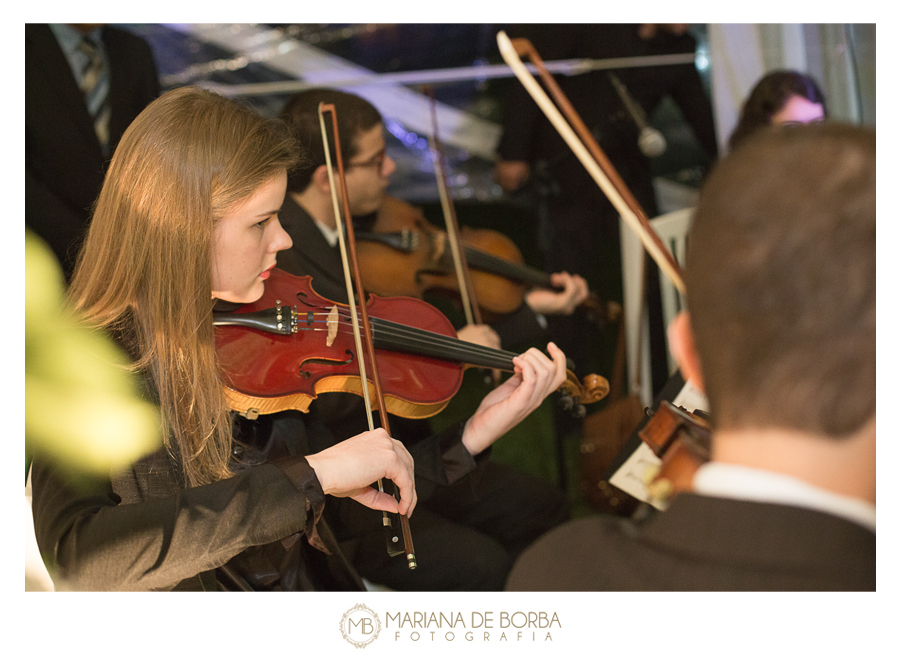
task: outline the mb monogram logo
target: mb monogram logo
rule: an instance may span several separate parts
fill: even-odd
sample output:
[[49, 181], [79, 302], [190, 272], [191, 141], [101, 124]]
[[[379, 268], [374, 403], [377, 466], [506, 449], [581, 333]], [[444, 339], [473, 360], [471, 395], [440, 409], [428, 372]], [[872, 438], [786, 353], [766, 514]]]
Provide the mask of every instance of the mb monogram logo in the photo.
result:
[[357, 604], [343, 615], [340, 625], [341, 632], [345, 640], [359, 648], [365, 647], [376, 639], [381, 629], [381, 622], [377, 614], [365, 605]]

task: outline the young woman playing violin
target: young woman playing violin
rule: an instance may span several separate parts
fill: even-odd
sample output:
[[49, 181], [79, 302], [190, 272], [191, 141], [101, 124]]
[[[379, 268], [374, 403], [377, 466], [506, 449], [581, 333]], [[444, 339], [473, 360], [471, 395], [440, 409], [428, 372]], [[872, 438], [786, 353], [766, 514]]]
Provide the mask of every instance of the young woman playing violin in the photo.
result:
[[[134, 359], [134, 369], [144, 377], [148, 394], [160, 403], [166, 447], [106, 479], [77, 483], [40, 456], [34, 458], [33, 508], [38, 545], [63, 587], [88, 590], [213, 589], [248, 586], [246, 570], [236, 575], [227, 563], [251, 550], [256, 563], [274, 567], [275, 576], [248, 584], [270, 589], [358, 588], [361, 582], [342, 557], [328, 529], [318, 523], [327, 495], [353, 498], [367, 507], [410, 515], [416, 506], [413, 456], [382, 429], [362, 433], [314, 454], [307, 454], [303, 424], [236, 422], [225, 401], [215, 347], [212, 314], [215, 303], [248, 303], [260, 298], [279, 251], [292, 246], [278, 219], [288, 172], [296, 162], [296, 144], [285, 126], [210, 92], [188, 87], [169, 92], [147, 107], [125, 133], [111, 163], [69, 293], [70, 304], [89, 324], [111, 333]], [[475, 455], [536, 408], [565, 378], [565, 355], [551, 344], [552, 360], [535, 349], [515, 359], [516, 375], [490, 394], [456, 435], [433, 438], [445, 451], [452, 439]], [[398, 484], [400, 501], [369, 486], [381, 477]]]

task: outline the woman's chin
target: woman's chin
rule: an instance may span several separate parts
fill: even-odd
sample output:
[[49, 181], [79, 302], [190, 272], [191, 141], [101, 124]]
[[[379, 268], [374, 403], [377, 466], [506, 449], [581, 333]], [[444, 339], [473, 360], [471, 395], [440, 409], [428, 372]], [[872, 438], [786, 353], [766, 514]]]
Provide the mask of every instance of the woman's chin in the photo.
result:
[[265, 291], [264, 281], [260, 280], [251, 289], [244, 291], [229, 291], [213, 292], [213, 297], [222, 301], [239, 304], [249, 304], [258, 301], [263, 295]]

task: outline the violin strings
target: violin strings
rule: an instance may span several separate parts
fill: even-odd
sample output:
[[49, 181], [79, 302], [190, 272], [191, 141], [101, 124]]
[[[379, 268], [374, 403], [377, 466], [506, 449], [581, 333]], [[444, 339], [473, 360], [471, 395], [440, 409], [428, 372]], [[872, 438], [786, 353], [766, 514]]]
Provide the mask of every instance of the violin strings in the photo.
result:
[[[473, 365], [479, 365], [507, 370], [513, 370], [512, 359], [516, 354], [499, 350], [495, 350], [455, 338], [422, 330], [411, 330], [407, 327], [376, 318], [375, 323], [376, 335], [380, 341], [383, 337], [377, 332], [384, 331], [384, 337], [406, 341], [415, 340], [423, 347], [430, 346], [442, 349], [444, 354], [457, 358]], [[397, 349], [403, 349], [404, 342], [394, 344]], [[476, 356], [482, 360], [477, 361]]]
[[470, 267], [484, 271], [488, 273], [504, 276], [512, 281], [544, 287], [552, 287], [550, 283], [550, 276], [546, 273], [537, 269], [511, 262], [489, 253], [467, 247], [466, 252]]
[[[496, 356], [498, 351], [452, 337], [427, 330], [373, 317], [372, 322], [376, 329], [380, 327], [385, 331], [390, 326], [391, 332], [383, 331], [382, 336], [401, 337], [415, 339], [426, 339], [436, 343], [441, 343], [445, 345], [456, 345], [463, 342], [466, 347], [470, 346], [476, 350], [480, 350], [487, 356]], [[339, 322], [342, 329], [347, 327], [349, 312], [341, 310], [339, 314]], [[319, 312], [313, 312], [314, 317], [328, 316], [330, 314]]]
[[[458, 347], [460, 352], [477, 352], [485, 358], [495, 357], [509, 359], [517, 355], [516, 353], [490, 348], [442, 334], [419, 328], [401, 324], [379, 318], [372, 318], [374, 328], [383, 330], [382, 336], [388, 336], [394, 338], [421, 339], [450, 348]], [[339, 310], [340, 315], [345, 323], [350, 314]], [[315, 317], [323, 313], [314, 313]]]
[[517, 354], [495, 350], [455, 338], [420, 329], [412, 328], [373, 317], [374, 338], [379, 346], [392, 348], [399, 351], [410, 351], [443, 358], [450, 358], [470, 364], [512, 370], [511, 359]]
[[[512, 370], [512, 359], [516, 353], [491, 348], [423, 329], [413, 327], [378, 318], [372, 318], [372, 323], [375, 334], [373, 338], [384, 347], [389, 346], [399, 351], [413, 351], [417, 354], [426, 349], [433, 356], [451, 358], [474, 365]], [[340, 310], [338, 314], [342, 331], [349, 334], [352, 329], [348, 328], [349, 311]], [[312, 312], [313, 318], [325, 318], [312, 320], [318, 323], [327, 323], [327, 318], [330, 314], [323, 311]], [[320, 331], [325, 329], [306, 327]]]

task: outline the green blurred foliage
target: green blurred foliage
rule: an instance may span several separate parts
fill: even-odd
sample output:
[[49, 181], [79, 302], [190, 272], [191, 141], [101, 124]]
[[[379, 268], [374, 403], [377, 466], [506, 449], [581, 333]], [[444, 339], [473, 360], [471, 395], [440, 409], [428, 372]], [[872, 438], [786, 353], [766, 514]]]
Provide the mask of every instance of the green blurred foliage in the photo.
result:
[[72, 471], [103, 474], [114, 468], [124, 466], [161, 445], [160, 421], [157, 406], [140, 398], [137, 377], [127, 369], [128, 358], [107, 336], [84, 326], [65, 308], [63, 274], [53, 254], [41, 239], [26, 230], [25, 255], [25, 414], [26, 470], [28, 456], [39, 453], [48, 456]]

